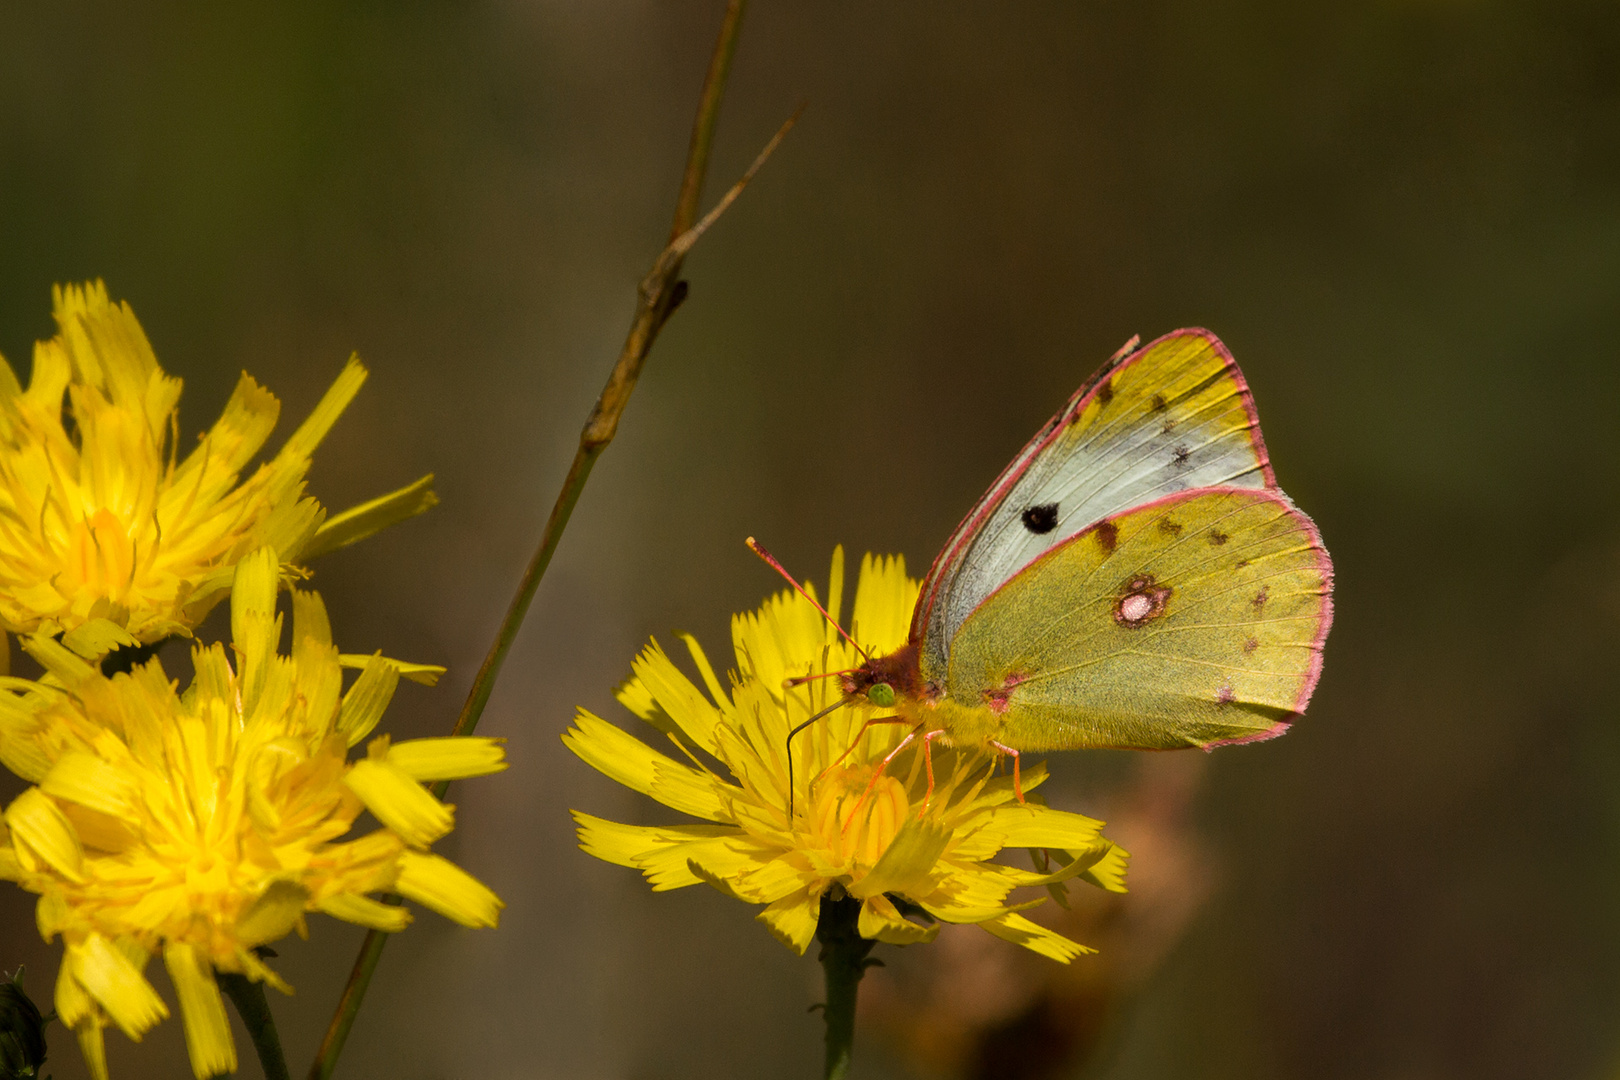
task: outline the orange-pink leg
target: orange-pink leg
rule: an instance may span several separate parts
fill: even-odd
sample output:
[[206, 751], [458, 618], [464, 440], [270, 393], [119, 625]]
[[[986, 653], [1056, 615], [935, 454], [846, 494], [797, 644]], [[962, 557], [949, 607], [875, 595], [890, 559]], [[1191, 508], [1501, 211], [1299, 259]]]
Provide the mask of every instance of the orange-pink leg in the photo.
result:
[[837, 757], [822, 773], [818, 775], [818, 780], [824, 777], [839, 765], [857, 746], [869, 727], [880, 724], [904, 724], [909, 722], [903, 718], [898, 716], [868, 719], [859, 729], [844, 752]]
[[1010, 755], [1013, 760], [1013, 772], [1015, 797], [1020, 804], [1025, 804], [1025, 799], [1021, 786], [1020, 757], [1019, 751], [993, 741], [988, 744], [994, 749], [1003, 754]]
[[926, 815], [935, 786], [934, 772], [932, 767], [931, 750], [933, 741], [944, 734], [944, 729], [936, 729], [924, 735], [924, 753], [927, 778], [927, 786], [924, 800], [919, 813], [919, 820]]
[[874, 774], [843, 827], [843, 831], [847, 831], [857, 818], [860, 811], [870, 797], [878, 780], [882, 777], [884, 771], [894, 758], [916, 739], [919, 727], [908, 733], [896, 747], [880, 761]]

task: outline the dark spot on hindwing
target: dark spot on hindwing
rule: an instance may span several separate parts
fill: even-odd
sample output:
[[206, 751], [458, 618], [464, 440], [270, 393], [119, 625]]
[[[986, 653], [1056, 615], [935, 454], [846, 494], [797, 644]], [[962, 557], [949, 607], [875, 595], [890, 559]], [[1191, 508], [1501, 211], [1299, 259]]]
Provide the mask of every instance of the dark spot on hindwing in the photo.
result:
[[1213, 546], [1220, 546], [1225, 544], [1230, 540], [1230, 536], [1217, 530], [1211, 530], [1208, 536], [1209, 543]]
[[1157, 528], [1160, 533], [1172, 537], [1178, 537], [1183, 530], [1183, 526], [1178, 522], [1173, 521], [1167, 518], [1161, 518], [1157, 523]]
[[1118, 535], [1118, 528], [1113, 522], [1105, 520], [1095, 526], [1095, 534], [1101, 547], [1106, 555], [1111, 554], [1117, 545]]
[[1125, 583], [1113, 607], [1113, 618], [1117, 624], [1130, 629], [1138, 628], [1163, 615], [1168, 601], [1174, 591], [1171, 587], [1158, 585], [1152, 575], [1138, 574]]
[[1155, 394], [1151, 399], [1150, 412], [1159, 412], [1164, 411], [1167, 407], [1167, 402], [1163, 395], [1159, 394]]
[[1269, 586], [1263, 586], [1250, 602], [1257, 612], [1263, 609], [1269, 598]]
[[1190, 449], [1185, 446], [1177, 446], [1173, 452], [1171, 465], [1174, 467], [1182, 467], [1186, 465], [1190, 457]]
[[1244, 643], [1242, 648], [1245, 655], [1252, 654], [1259, 646], [1258, 638], [1250, 636]]
[[1100, 405], [1105, 406], [1110, 403], [1114, 395], [1111, 379], [1106, 379], [1099, 385], [1097, 393], [1097, 398]]
[[1217, 693], [1217, 702], [1223, 705], [1232, 703], [1235, 699], [1235, 693], [1229, 684], [1223, 684], [1219, 689]]
[[1059, 503], [1053, 502], [1028, 507], [1021, 513], [1021, 520], [1026, 529], [1033, 534], [1040, 535], [1050, 532], [1057, 526]]

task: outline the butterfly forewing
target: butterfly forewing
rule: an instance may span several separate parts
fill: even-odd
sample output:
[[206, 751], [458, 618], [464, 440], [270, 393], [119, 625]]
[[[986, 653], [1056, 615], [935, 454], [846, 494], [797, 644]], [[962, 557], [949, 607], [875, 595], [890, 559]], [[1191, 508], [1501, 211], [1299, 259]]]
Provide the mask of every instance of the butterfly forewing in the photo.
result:
[[1098, 522], [1129, 509], [1184, 490], [1215, 485], [1260, 489], [1275, 486], [1246, 384], [1223, 344], [1205, 330], [1182, 330], [1171, 333], [1099, 372], [1028, 444], [959, 527], [929, 573], [913, 626], [913, 635], [920, 637], [924, 678], [946, 671], [957, 630], [988, 596], [1026, 565]]
[[1319, 674], [1321, 647], [1331, 619], [1331, 565], [1314, 526], [1280, 491], [1224, 488], [1181, 493], [1112, 517], [1045, 554], [997, 590], [963, 623], [953, 643], [944, 690], [963, 706], [987, 706], [1001, 718], [997, 740], [1019, 751], [1095, 747], [1170, 749], [1250, 740], [1280, 734], [1307, 702]]

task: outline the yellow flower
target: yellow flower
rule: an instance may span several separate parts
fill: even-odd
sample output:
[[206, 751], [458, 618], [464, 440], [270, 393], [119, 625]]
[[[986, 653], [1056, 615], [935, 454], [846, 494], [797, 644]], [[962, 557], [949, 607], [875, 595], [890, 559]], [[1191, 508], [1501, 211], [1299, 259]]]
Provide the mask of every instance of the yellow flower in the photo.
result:
[[8, 364], [0, 359], [0, 627], [13, 633], [65, 634], [64, 644], [92, 659], [114, 648], [188, 633], [229, 590], [237, 561], [261, 547], [274, 547], [291, 564], [350, 543], [435, 504], [430, 477], [331, 518], [302, 488], [314, 451], [366, 379], [366, 369], [353, 357], [317, 407], [274, 457], [238, 485], [239, 475], [267, 439], [278, 418], [279, 401], [244, 373], [219, 420], [191, 453], [178, 463], [180, 380], [164, 373], [128, 304], [111, 302], [102, 282], [53, 290], [58, 336], [36, 345], [29, 386], [24, 392]]
[[[861, 660], [805, 599], [786, 591], [731, 623], [738, 668], [727, 694], [695, 639], [682, 635], [707, 694], [688, 679], [654, 641], [642, 652], [617, 696], [625, 706], [665, 734], [685, 761], [666, 755], [583, 709], [563, 741], [583, 760], [616, 781], [705, 823], [649, 827], [620, 824], [575, 811], [582, 849], [596, 857], [641, 870], [657, 891], [706, 882], [730, 896], [765, 906], [758, 916], [783, 943], [803, 954], [816, 932], [822, 896], [860, 901], [859, 930], [864, 937], [897, 944], [930, 940], [938, 930], [906, 916], [919, 910], [941, 922], [978, 924], [993, 934], [1063, 962], [1090, 950], [1019, 915], [1041, 899], [1008, 905], [1008, 893], [1020, 886], [1046, 886], [1061, 897], [1062, 883], [1075, 877], [1122, 892], [1127, 853], [1099, 835], [1102, 822], [1016, 798], [1012, 781], [975, 750], [932, 749], [933, 787], [917, 739], [880, 772], [879, 765], [907, 736], [904, 726], [863, 724], [881, 713], [863, 704], [837, 710], [794, 738], [791, 773], [786, 749], [789, 730], [837, 699], [837, 679], [820, 678], [786, 687], [786, 679], [854, 668]], [[903, 645], [918, 586], [905, 575], [902, 559], [864, 558], [854, 606], [853, 633], [877, 655]], [[1059, 868], [1042, 874], [990, 861], [1006, 847], [1044, 849]], [[833, 556], [828, 609], [837, 618], [842, 592], [842, 549]], [[1023, 788], [1030, 791], [1046, 779], [1045, 764], [1023, 770]]]
[[[61, 1020], [76, 1032], [93, 1076], [106, 1078], [102, 1030], [110, 1022], [135, 1040], [170, 1011], [141, 973], [149, 957], [161, 955], [176, 990], [197, 1077], [235, 1070], [235, 1052], [214, 971], [235, 972], [291, 992], [253, 950], [304, 926], [311, 910], [389, 932], [404, 929], [411, 915], [370, 895], [394, 890], [466, 926], [495, 926], [501, 903], [490, 890], [427, 847], [453, 827], [453, 809], [430, 795], [423, 782], [490, 774], [506, 767], [497, 739], [371, 740], [365, 757], [350, 763], [347, 751], [371, 734], [402, 675], [430, 679], [438, 670], [372, 656], [347, 692], [320, 596], [294, 590], [291, 655], [278, 653], [283, 623], [275, 611], [279, 557], [265, 548], [239, 564], [232, 602], [233, 650], [219, 644], [193, 649], [194, 682], [180, 695], [156, 659], [111, 679], [50, 637], [34, 635], [23, 644], [47, 671], [41, 682], [0, 679], [0, 760], [33, 785], [9, 805], [0, 826], [0, 875], [39, 895], [37, 922], [47, 941], [60, 933], [66, 944], [54, 1001]], [[369, 810], [384, 828], [345, 840], [361, 810]]]

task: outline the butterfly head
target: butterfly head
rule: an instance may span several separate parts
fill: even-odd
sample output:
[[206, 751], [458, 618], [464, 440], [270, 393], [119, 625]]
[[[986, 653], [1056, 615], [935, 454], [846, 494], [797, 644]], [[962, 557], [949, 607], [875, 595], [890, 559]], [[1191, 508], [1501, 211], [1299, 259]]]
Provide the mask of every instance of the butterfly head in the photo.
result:
[[893, 708], [904, 698], [918, 698], [920, 690], [920, 680], [918, 668], [918, 650], [915, 643], [911, 643], [886, 656], [875, 656], [859, 667], [845, 674], [842, 679], [842, 688], [846, 699], [856, 699], [857, 703], [870, 705], [885, 709]]

